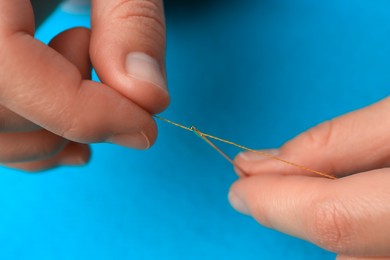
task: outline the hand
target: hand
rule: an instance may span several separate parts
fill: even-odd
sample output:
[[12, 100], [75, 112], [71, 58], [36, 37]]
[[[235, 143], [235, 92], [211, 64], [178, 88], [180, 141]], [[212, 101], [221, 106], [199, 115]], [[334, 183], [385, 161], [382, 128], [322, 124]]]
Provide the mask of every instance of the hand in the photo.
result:
[[[165, 49], [165, 29], [162, 0], [144, 1], [118, 0], [114, 1], [96, 0], [92, 1], [92, 35], [84, 29], [71, 30], [60, 35], [48, 46], [34, 39], [34, 19], [30, 1], [26, 0], [6, 1], [0, 0], [1, 17], [0, 24], [0, 82], [0, 163], [13, 167], [30, 171], [42, 170], [61, 164], [81, 164], [88, 160], [89, 150], [87, 146], [79, 143], [109, 142], [139, 149], [146, 149], [155, 141], [157, 130], [151, 114], [160, 112], [168, 106], [169, 98], [166, 83], [164, 63]], [[90, 72], [90, 59], [103, 84], [88, 80]]]
[[284, 159], [343, 178], [332, 180], [313, 176], [301, 170], [270, 159], [266, 159], [254, 153], [241, 153], [235, 160], [235, 164], [247, 174], [231, 187], [229, 198], [232, 206], [242, 213], [251, 215], [266, 226], [309, 241], [338, 254], [338, 259], [370, 259], [370, 257], [390, 257], [390, 171], [390, 136], [390, 99], [388, 98], [371, 106], [324, 123], [300, 135], [287, 143], [279, 150], [269, 151]]

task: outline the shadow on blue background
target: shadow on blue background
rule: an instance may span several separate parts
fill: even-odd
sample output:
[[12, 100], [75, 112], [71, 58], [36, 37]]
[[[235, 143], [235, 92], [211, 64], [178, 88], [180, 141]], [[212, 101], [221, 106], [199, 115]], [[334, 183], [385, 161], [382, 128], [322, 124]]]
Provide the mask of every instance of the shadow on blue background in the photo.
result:
[[[217, 1], [202, 1], [196, 8], [171, 0], [167, 4], [168, 44], [167, 65], [172, 104], [164, 116], [187, 125], [193, 124], [202, 130], [256, 148], [276, 147], [305, 129], [322, 121], [371, 103], [388, 95], [390, 54], [390, 3], [386, 1], [339, 1], [279, 0], [243, 1], [233, 0], [222, 4]], [[227, 203], [226, 196], [230, 185], [236, 178], [230, 165], [221, 157], [193, 135], [159, 122], [159, 140], [150, 151], [141, 152], [104, 144], [93, 146], [93, 161], [85, 168], [61, 168], [43, 174], [29, 175], [6, 169], [0, 171], [0, 231], [0, 259], [334, 259], [333, 255], [305, 242], [262, 227], [249, 218], [234, 212]], [[89, 15], [70, 15], [58, 9], [37, 33], [37, 37], [46, 42], [61, 30], [77, 25], [89, 26]], [[231, 154], [238, 153], [232, 147], [223, 147]]]

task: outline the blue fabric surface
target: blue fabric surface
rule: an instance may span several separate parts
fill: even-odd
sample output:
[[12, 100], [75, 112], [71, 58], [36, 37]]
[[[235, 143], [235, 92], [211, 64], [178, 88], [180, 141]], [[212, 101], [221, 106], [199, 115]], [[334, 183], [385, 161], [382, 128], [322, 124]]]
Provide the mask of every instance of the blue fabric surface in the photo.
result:
[[[168, 45], [167, 65], [172, 104], [163, 116], [196, 127], [206, 132], [255, 148], [276, 147], [302, 131], [320, 122], [374, 102], [388, 95], [390, 79], [390, 2], [385, 0], [321, 1], [299, 0], [225, 1], [169, 1], [167, 5]], [[236, 178], [231, 166], [218, 154], [192, 134], [159, 122], [159, 138], [152, 150], [141, 152], [105, 144], [93, 145], [93, 159], [88, 166], [81, 168], [61, 168], [42, 174], [30, 175], [7, 169], [0, 170], [0, 259], [239, 259], [333, 259], [334, 255], [305, 242], [262, 227], [252, 220], [233, 211], [225, 198], [229, 187]], [[36, 34], [45, 42], [62, 29], [78, 25], [89, 25], [88, 15], [73, 15], [57, 10]], [[231, 147], [220, 146], [232, 156], [239, 151]]]

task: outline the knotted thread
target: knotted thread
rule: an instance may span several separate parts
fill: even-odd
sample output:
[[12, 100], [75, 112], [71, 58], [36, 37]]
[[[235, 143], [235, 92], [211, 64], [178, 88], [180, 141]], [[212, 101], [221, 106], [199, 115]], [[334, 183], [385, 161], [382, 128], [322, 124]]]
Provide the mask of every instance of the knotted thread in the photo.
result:
[[236, 143], [199, 131], [196, 127], [192, 126], [193, 127], [187, 127], [162, 117], [154, 115], [154, 117], [160, 120], [180, 128], [188, 131], [192, 132], [202, 139], [217, 151], [230, 162], [234, 165], [233, 160], [228, 156], [214, 144], [208, 138], [234, 146], [243, 150], [259, 154], [263, 156], [280, 162], [300, 169], [309, 172], [313, 173], [317, 175], [331, 179], [337, 179], [337, 178], [329, 174], [314, 170], [309, 168], [283, 159], [265, 152], [252, 149]]

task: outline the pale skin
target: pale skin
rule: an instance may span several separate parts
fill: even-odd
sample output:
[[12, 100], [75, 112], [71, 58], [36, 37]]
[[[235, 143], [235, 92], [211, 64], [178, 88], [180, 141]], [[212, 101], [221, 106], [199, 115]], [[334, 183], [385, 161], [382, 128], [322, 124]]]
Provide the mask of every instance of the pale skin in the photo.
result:
[[[30, 0], [0, 0], [0, 136], [0, 164], [27, 171], [41, 171], [61, 165], [83, 165], [90, 159], [89, 143], [107, 142], [144, 150], [154, 143], [157, 133], [152, 114], [163, 111], [170, 103], [165, 80], [165, 27], [162, 0], [137, 1], [133, 0], [92, 0], [92, 29], [77, 28], [61, 33], [47, 46], [34, 39], [34, 20]], [[232, 186], [229, 196], [232, 206], [241, 212], [252, 216], [264, 225], [309, 241], [338, 254], [338, 259], [374, 259], [390, 257], [390, 171], [386, 167], [390, 166], [389, 130], [390, 119], [387, 115], [390, 108], [390, 98], [369, 107], [322, 124], [300, 135], [279, 149], [272, 151], [282, 158], [341, 178], [334, 180], [313, 176], [299, 169], [250, 153], [240, 154], [234, 162], [245, 174]], [[102, 83], [90, 81], [91, 62]]]

